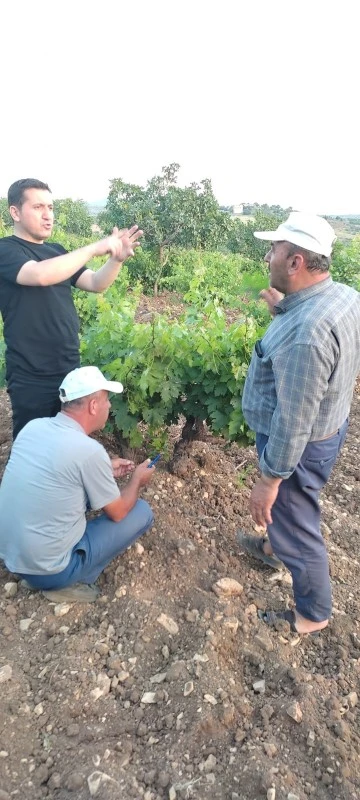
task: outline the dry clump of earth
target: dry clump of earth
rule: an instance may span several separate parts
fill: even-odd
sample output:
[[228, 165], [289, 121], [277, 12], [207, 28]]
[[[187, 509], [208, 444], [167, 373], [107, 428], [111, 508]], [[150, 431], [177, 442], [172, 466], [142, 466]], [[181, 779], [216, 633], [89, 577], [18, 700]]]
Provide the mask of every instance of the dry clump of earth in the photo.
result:
[[[85, 799], [96, 796], [102, 800], [173, 800], [193, 798], [199, 800], [357, 800], [360, 796], [359, 676], [360, 672], [359, 576], [360, 506], [360, 395], [355, 393], [348, 437], [336, 469], [322, 496], [323, 532], [328, 548], [334, 595], [334, 615], [329, 628], [317, 639], [293, 635], [286, 624], [270, 631], [256, 615], [259, 609], [283, 607], [293, 601], [289, 572], [273, 572], [240, 551], [235, 534], [238, 528], [255, 532], [248, 508], [250, 490], [258, 471], [254, 447], [244, 448], [210, 436], [181, 448], [170, 467], [160, 462], [152, 484], [143, 494], [155, 510], [155, 525], [137, 544], [111, 564], [99, 580], [102, 595], [94, 605], [53, 604], [38, 593], [29, 591], [0, 563], [0, 800]], [[1, 394], [0, 454], [2, 475], [10, 445], [10, 411], [5, 390]]]

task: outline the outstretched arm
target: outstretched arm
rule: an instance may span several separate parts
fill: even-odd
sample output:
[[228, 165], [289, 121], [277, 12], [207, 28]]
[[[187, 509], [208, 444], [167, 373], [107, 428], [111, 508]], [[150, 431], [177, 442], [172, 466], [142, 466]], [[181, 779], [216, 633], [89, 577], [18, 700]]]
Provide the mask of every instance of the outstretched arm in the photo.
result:
[[111, 257], [110, 261], [114, 260], [118, 265], [123, 259], [124, 250], [127, 251], [123, 244], [122, 239], [123, 231], [119, 231], [115, 226], [111, 235], [99, 241], [78, 249], [72, 252], [50, 258], [39, 262], [30, 260], [23, 264], [17, 275], [17, 283], [22, 285], [33, 286], [48, 286], [57, 284], [71, 277], [93, 257], [105, 255], [109, 253]]

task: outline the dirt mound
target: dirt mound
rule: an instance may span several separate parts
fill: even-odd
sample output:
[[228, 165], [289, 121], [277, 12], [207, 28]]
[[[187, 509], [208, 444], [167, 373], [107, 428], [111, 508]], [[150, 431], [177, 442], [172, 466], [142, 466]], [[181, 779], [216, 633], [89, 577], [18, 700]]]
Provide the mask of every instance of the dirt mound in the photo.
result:
[[[248, 497], [257, 470], [255, 452], [217, 440], [195, 441], [179, 451], [169, 470], [161, 461], [152, 485], [143, 493], [155, 509], [155, 527], [130, 550], [110, 566], [100, 578], [101, 598], [93, 605], [54, 605], [37, 593], [30, 592], [1, 566], [0, 573], [0, 680], [3, 684], [0, 701], [0, 800], [14, 796], [28, 800], [99, 797], [103, 800], [196, 798], [200, 800], [304, 800], [309, 796], [321, 800], [356, 800], [360, 795], [359, 761], [360, 749], [359, 709], [360, 635], [359, 614], [360, 402], [356, 396], [347, 442], [336, 470], [323, 495], [323, 531], [328, 543], [334, 592], [334, 616], [330, 626], [319, 639], [291, 634], [286, 624], [277, 632], [270, 630], [257, 618], [258, 609], [282, 607], [292, 599], [290, 575], [262, 567], [238, 550], [235, 529], [255, 530], [248, 511]], [[10, 442], [10, 413], [3, 392], [0, 454], [4, 466]], [[228, 583], [217, 585], [225, 577], [241, 586]]]

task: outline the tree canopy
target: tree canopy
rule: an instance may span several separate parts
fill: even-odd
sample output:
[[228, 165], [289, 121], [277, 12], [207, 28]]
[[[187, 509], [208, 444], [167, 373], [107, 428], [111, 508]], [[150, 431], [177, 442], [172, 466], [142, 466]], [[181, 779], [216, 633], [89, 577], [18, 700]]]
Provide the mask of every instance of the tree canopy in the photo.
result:
[[240, 253], [246, 257], [256, 262], [261, 262], [269, 248], [269, 242], [260, 240], [254, 237], [254, 231], [265, 230], [275, 230], [278, 226], [287, 216], [286, 212], [275, 214], [264, 213], [261, 209], [255, 213], [254, 219], [247, 221], [241, 218], [233, 219], [230, 233], [228, 239], [228, 249], [234, 253]]
[[91, 226], [95, 219], [90, 214], [86, 202], [82, 200], [72, 200], [71, 198], [55, 199], [54, 204], [55, 224], [67, 232], [79, 236], [86, 237], [91, 236]]
[[200, 184], [192, 183], [183, 189], [177, 185], [179, 164], [173, 163], [162, 169], [161, 175], [152, 177], [144, 187], [134, 184], [125, 183], [121, 178], [111, 180], [110, 190], [105, 210], [99, 216], [100, 225], [108, 232], [115, 225], [126, 228], [135, 222], [146, 232], [144, 247], [160, 250], [171, 246], [192, 247], [202, 249], [216, 249], [226, 236], [229, 229], [229, 216], [221, 210], [213, 192], [210, 179], [203, 179]]
[[214, 195], [210, 179], [204, 179], [198, 184], [194, 182], [184, 189], [177, 185], [179, 168], [179, 164], [173, 163], [162, 168], [161, 174], [150, 179], [144, 187], [140, 185], [125, 183], [120, 177], [111, 181], [109, 194], [105, 210], [99, 216], [99, 224], [108, 233], [115, 224], [121, 228], [130, 226], [135, 223], [144, 230], [143, 250], [149, 254], [146, 266], [147, 274], [151, 269], [155, 293], [159, 278], [163, 275], [170, 248], [175, 246], [184, 248], [209, 249], [215, 250], [226, 243], [231, 224], [231, 218], [226, 212], [222, 211]]
[[0, 198], [0, 225], [2, 222], [2, 227], [5, 228], [12, 226], [13, 222], [9, 211], [7, 198], [3, 197], [5, 198]]

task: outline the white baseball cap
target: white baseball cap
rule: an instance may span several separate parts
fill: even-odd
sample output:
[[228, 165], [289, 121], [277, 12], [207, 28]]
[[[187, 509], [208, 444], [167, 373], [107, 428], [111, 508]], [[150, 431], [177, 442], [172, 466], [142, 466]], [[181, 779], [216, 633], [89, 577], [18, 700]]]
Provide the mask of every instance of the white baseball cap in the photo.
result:
[[101, 390], [105, 390], [115, 393], [121, 393], [123, 390], [123, 386], [120, 382], [114, 381], [108, 381], [96, 366], [88, 366], [74, 369], [67, 374], [59, 388], [59, 392], [60, 400], [64, 403], [81, 398]]
[[313, 252], [329, 257], [331, 254], [333, 245], [337, 239], [334, 231], [330, 224], [323, 218], [312, 214], [300, 212], [292, 212], [286, 221], [282, 222], [275, 231], [262, 231], [254, 232], [254, 236], [259, 239], [270, 241], [285, 241], [291, 243], [307, 250]]

